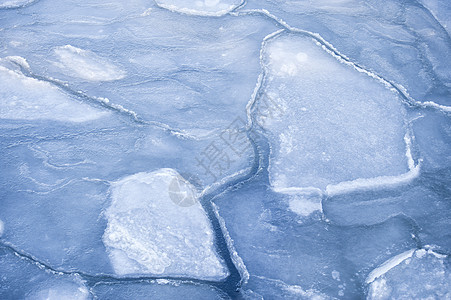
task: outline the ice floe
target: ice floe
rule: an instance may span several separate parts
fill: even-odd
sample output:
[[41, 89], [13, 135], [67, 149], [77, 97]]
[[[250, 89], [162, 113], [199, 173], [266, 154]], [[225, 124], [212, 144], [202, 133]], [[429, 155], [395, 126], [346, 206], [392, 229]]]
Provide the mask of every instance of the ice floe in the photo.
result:
[[376, 187], [407, 182], [418, 175], [419, 170], [410, 153], [410, 137], [406, 135], [405, 112], [400, 96], [377, 80], [336, 59], [333, 55], [325, 51], [325, 47], [310, 37], [292, 34], [280, 34], [267, 41], [262, 54], [262, 62], [266, 73], [265, 88], [261, 92], [253, 111], [255, 123], [261, 126], [268, 135], [271, 145], [270, 180], [274, 189], [279, 192], [288, 191], [293, 188], [318, 188], [331, 194], [374, 186]]
[[197, 200], [196, 189], [173, 169], [161, 169], [150, 173], [139, 173], [124, 178], [112, 184], [111, 193], [112, 202], [110, 207], [106, 210], [105, 215], [108, 221], [103, 240], [108, 250], [113, 267], [116, 273], [121, 275], [132, 274], [174, 275], [201, 278], [219, 279], [225, 277], [228, 272], [215, 251], [212, 229], [204, 210]]

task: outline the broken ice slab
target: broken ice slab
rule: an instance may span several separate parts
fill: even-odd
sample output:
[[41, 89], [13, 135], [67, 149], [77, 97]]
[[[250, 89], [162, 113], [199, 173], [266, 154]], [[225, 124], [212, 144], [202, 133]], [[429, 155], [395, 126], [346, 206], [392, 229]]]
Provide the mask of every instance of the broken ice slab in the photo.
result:
[[356, 69], [337, 58], [320, 44], [310, 37], [297, 34], [282, 34], [268, 40], [264, 48], [262, 61], [266, 74], [262, 90], [253, 109], [254, 122], [264, 128], [264, 134], [268, 136], [271, 147], [271, 162], [269, 168], [271, 184], [276, 191], [287, 191], [291, 189], [313, 187], [333, 193], [374, 186], [383, 186], [407, 181], [416, 176], [418, 171], [411, 156], [410, 140], [405, 123], [405, 112], [401, 98], [397, 93], [366, 73]]
[[370, 273], [367, 279], [367, 299], [375, 300], [394, 299], [451, 299], [451, 273], [449, 269], [449, 255], [440, 254], [431, 249], [412, 249], [391, 258]]
[[99, 299], [132, 299], [136, 300], [157, 299], [200, 299], [198, 300], [228, 299], [228, 297], [218, 290], [210, 286], [191, 282], [184, 282], [159, 279], [161, 280], [144, 281], [133, 283], [105, 283], [96, 285], [92, 290], [93, 295]]
[[395, 189], [388, 189], [376, 191], [356, 192], [327, 198], [323, 202], [323, 213], [328, 222], [340, 226], [369, 226], [381, 223], [395, 216], [400, 216], [411, 220], [418, 228], [417, 237], [421, 239], [422, 243], [438, 245], [450, 252], [451, 238], [447, 229], [451, 227], [451, 219], [448, 212], [451, 208], [447, 179], [450, 171], [437, 173], [424, 173], [416, 180], [412, 184]]
[[377, 74], [397, 85], [405, 88], [408, 94], [418, 101], [434, 101], [443, 105], [451, 105], [450, 99], [451, 75], [450, 59], [451, 47], [449, 29], [444, 27], [449, 21], [449, 3], [445, 0], [434, 0], [422, 1], [426, 6], [432, 9], [432, 13], [417, 2], [401, 2], [396, 0], [378, 1], [360, 1], [356, 0], [338, 1], [329, 0], [313, 1], [249, 0], [243, 10], [260, 10], [262, 15], [268, 13], [292, 27], [303, 30], [307, 30], [322, 37], [338, 51], [352, 61]]
[[158, 6], [172, 11], [177, 12], [183, 13], [191, 15], [210, 16], [220, 16], [225, 14], [231, 11], [240, 5], [244, 1], [240, 0], [199, 0], [195, 1], [173, 0], [157, 0], [156, 2]]
[[67, 275], [46, 270], [43, 266], [27, 258], [20, 257], [14, 254], [10, 249], [0, 246], [0, 298], [5, 299], [56, 300], [64, 299], [79, 300], [85, 300], [92, 299], [88, 289], [79, 276], [73, 275]]
[[212, 227], [206, 214], [199, 202], [194, 186], [172, 169], [162, 169], [148, 173], [139, 173], [124, 178], [112, 184], [111, 191], [111, 204], [105, 213], [108, 223], [103, 239], [115, 272], [120, 275], [140, 275], [144, 274], [187, 277], [202, 279], [222, 279], [228, 276], [228, 272], [222, 260], [215, 251], [214, 237]]
[[[303, 215], [304, 210], [291, 204], [292, 196], [273, 192], [260, 177], [235, 190], [225, 193], [216, 199], [217, 212], [223, 223], [223, 229], [228, 239], [234, 261], [247, 283], [243, 287], [243, 293], [261, 296], [265, 298], [301, 297], [307, 295], [319, 295], [323, 294], [346, 298], [361, 297], [360, 285], [373, 268], [392, 256], [417, 246], [417, 242], [413, 236], [416, 232], [413, 224], [407, 219], [401, 217], [393, 218], [374, 226], [335, 226], [322, 219], [318, 210], [307, 216]], [[316, 198], [295, 198], [295, 200], [313, 202]]]
[[[110, 184], [126, 176], [167, 167], [177, 169], [182, 176], [196, 187], [196, 193], [200, 193], [213, 179], [197, 168], [196, 156], [210, 141], [194, 141], [187, 139], [181, 139], [162, 130], [151, 128], [134, 128], [127, 126], [100, 128], [75, 128], [45, 125], [16, 124], [2, 123], [2, 136], [0, 143], [4, 155], [0, 157], [0, 162], [2, 166], [1, 181], [5, 188], [0, 190], [1, 200], [0, 218], [5, 224], [3, 239], [29, 254], [59, 270], [71, 269], [90, 274], [115, 274], [101, 239], [107, 224], [101, 212], [109, 206], [108, 191]], [[244, 166], [239, 164], [230, 167], [227, 175]], [[243, 154], [243, 160], [248, 161], [247, 154]]]

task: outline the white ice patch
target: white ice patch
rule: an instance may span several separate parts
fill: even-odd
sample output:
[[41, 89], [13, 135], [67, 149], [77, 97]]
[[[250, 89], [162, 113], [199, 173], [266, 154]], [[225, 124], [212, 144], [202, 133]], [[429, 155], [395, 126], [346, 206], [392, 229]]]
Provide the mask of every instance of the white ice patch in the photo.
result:
[[54, 48], [54, 51], [60, 61], [54, 64], [58, 67], [67, 75], [93, 81], [109, 81], [122, 79], [126, 76], [125, 72], [105, 59], [90, 51], [81, 49], [70, 45]]
[[2, 220], [0, 220], [0, 237], [3, 235], [4, 231], [4, 224]]
[[157, 5], [161, 7], [172, 11], [177, 12], [193, 15], [212, 16], [220, 16], [224, 15], [240, 5], [242, 1], [238, 0], [195, 0], [191, 1], [179, 0], [156, 0]]
[[111, 191], [111, 205], [105, 212], [108, 224], [103, 237], [103, 241], [108, 250], [111, 262], [116, 273], [120, 275], [133, 274], [147, 274], [173, 276], [181, 276], [205, 279], [220, 279], [226, 277], [228, 273], [221, 260], [216, 253], [213, 238], [213, 232], [205, 212], [197, 199], [195, 188], [172, 169], [162, 169], [149, 173], [140, 173], [129, 176], [112, 184]]
[[[279, 34], [268, 40], [263, 49], [262, 61], [266, 74], [265, 90], [257, 100], [253, 112], [256, 122], [265, 129], [271, 144], [271, 155], [269, 168], [271, 184], [275, 191], [308, 188], [317, 188], [332, 194], [350, 190], [404, 183], [417, 176], [419, 171], [410, 155], [410, 144], [405, 138], [407, 130], [405, 124], [405, 110], [399, 95], [371, 77], [342, 62], [326, 51], [323, 46], [311, 38], [290, 34]], [[298, 210], [308, 213], [309, 207]]]
[[307, 217], [317, 211], [322, 212], [321, 197], [314, 197], [304, 194], [295, 194], [290, 196], [289, 202], [289, 206], [290, 210], [299, 215], [303, 217]]
[[84, 286], [79, 285], [74, 283], [75, 284], [63, 284], [60, 286], [56, 286], [44, 289], [34, 292], [26, 297], [25, 299], [36, 300], [58, 300], [62, 299], [69, 300], [86, 300], [90, 298], [89, 290]]
[[35, 1], [36, 0], [0, 0], [0, 9], [3, 8], [16, 8], [24, 6], [31, 3]]
[[82, 122], [94, 120], [110, 114], [109, 112], [104, 112], [71, 98], [56, 87], [47, 82], [24, 76], [24, 75], [1, 66], [0, 67], [0, 119], [25, 120], [52, 120], [76, 122]]

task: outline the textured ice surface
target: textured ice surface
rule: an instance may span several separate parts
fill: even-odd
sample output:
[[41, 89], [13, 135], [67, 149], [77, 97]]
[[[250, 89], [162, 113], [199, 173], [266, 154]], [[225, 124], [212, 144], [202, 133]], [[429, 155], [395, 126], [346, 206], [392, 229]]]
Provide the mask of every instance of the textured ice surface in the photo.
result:
[[[415, 2], [402, 2], [395, 0], [379, 1], [375, 0], [365, 1], [354, 0], [344, 1], [313, 1], [251, 0], [246, 3], [245, 9], [266, 10], [278, 19], [287, 23], [291, 26], [319, 34], [338, 51], [355, 62], [393, 82], [406, 88], [409, 95], [414, 97], [418, 101], [434, 101], [449, 106], [451, 103], [449, 99], [451, 72], [449, 65], [451, 52], [451, 46], [449, 34], [427, 9]], [[440, 4], [440, 9], [443, 19], [449, 19], [449, 4]], [[424, 1], [434, 6], [435, 1]]]
[[254, 181], [249, 182], [247, 186], [225, 194], [215, 201], [218, 207], [218, 212], [230, 237], [230, 242], [242, 260], [242, 265], [237, 261], [244, 278], [249, 277], [247, 284], [243, 286], [246, 293], [276, 299], [294, 299], [317, 296], [340, 296], [347, 299], [358, 297], [360, 286], [364, 284], [367, 274], [374, 268], [393, 256], [406, 251], [417, 245], [414, 238], [415, 228], [405, 217], [394, 217], [373, 226], [337, 226], [322, 219], [321, 213], [317, 211], [307, 216], [293, 212], [290, 204], [291, 196], [272, 192], [259, 178]]
[[225, 14], [229, 12], [241, 4], [241, 0], [197, 0], [193, 1], [177, 0], [157, 0], [156, 3], [161, 7], [174, 11], [189, 14], [207, 16], [220, 16]]
[[108, 223], [103, 239], [105, 245], [108, 249], [111, 261], [116, 273], [121, 275], [130, 274], [153, 274], [176, 275], [187, 277], [221, 279], [228, 273], [215, 252], [213, 241], [213, 233], [207, 217], [200, 203], [195, 201], [197, 197], [195, 188], [175, 171], [171, 169], [161, 169], [150, 173], [140, 173], [126, 177], [112, 184], [111, 196], [112, 200], [111, 205], [105, 213]]
[[85, 287], [81, 287], [75, 284], [61, 284], [34, 292], [28, 297], [25, 299], [48, 300], [56, 300], [60, 299], [75, 300], [86, 300], [90, 299], [88, 289]]
[[125, 73], [117, 67], [104, 59], [89, 51], [69, 45], [54, 48], [54, 51], [59, 61], [56, 65], [64, 72], [68, 75], [82, 78], [83, 79], [94, 81], [106, 81], [122, 79], [125, 75]]
[[374, 271], [368, 279], [369, 286], [368, 295], [368, 299], [449, 299], [451, 296], [451, 274], [449, 268], [449, 256], [440, 254], [430, 250], [421, 249], [417, 250], [413, 249], [393, 258]]
[[441, 24], [448, 32], [448, 33], [451, 32], [451, 5], [449, 1], [443, 0], [421, 0], [420, 3], [431, 12], [431, 13]]
[[155, 299], [192, 299], [207, 300], [224, 299], [225, 297], [221, 292], [209, 286], [197, 284], [196, 285], [179, 283], [174, 281], [162, 280], [155, 280], [144, 284], [140, 283], [106, 284], [98, 284], [93, 290], [93, 294], [97, 296], [100, 299], [130, 299], [130, 298], [138, 300]]
[[14, 255], [11, 251], [1, 248], [0, 251], [0, 299], [16, 299], [45, 300], [43, 299], [54, 300], [66, 299], [75, 300], [84, 300], [91, 299], [88, 289], [79, 277], [71, 275], [66, 275], [49, 272], [25, 258]]
[[108, 113], [91, 107], [69, 96], [56, 87], [49, 83], [33, 78], [27, 77], [16, 71], [0, 66], [0, 95], [1, 99], [0, 118], [4, 119], [19, 120], [53, 120], [67, 122], [82, 122], [91, 121], [108, 115]]
[[[361, 178], [401, 175], [409, 171], [404, 139], [406, 131], [402, 101], [397, 94], [373, 78], [341, 62], [325, 50], [311, 38], [293, 35], [280, 35], [269, 41], [264, 50], [263, 63], [266, 69], [266, 86], [263, 94], [257, 101], [255, 110], [256, 122], [268, 132], [272, 149], [272, 158], [270, 166], [271, 183], [276, 190], [304, 187], [312, 187], [324, 189], [328, 186]], [[357, 182], [353, 185], [366, 185]]]
[[0, 3], [0, 9], [5, 8], [15, 8], [23, 6], [34, 2], [36, 0], [1, 0]]

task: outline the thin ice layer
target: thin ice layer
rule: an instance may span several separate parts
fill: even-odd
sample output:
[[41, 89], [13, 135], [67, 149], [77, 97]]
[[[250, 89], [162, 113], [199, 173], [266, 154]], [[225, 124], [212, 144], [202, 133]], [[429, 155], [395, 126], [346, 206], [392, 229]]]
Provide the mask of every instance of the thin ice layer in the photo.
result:
[[[340, 61], [311, 38], [297, 35], [278, 35], [266, 44], [263, 55], [263, 62], [266, 72], [266, 87], [256, 104], [254, 114], [256, 122], [266, 130], [272, 146], [270, 170], [271, 183], [276, 190], [310, 187], [324, 189], [328, 186], [342, 182], [379, 177], [386, 181], [391, 178], [381, 176], [399, 176], [409, 171], [408, 162], [413, 166], [404, 139], [408, 140], [404, 123], [404, 111], [401, 100], [397, 94], [373, 78]], [[359, 187], [373, 182], [361, 180], [355, 183]], [[410, 176], [405, 176], [408, 181]]]
[[54, 86], [47, 82], [25, 76], [17, 72], [4, 67], [0, 66], [0, 119], [25, 120], [54, 120], [59, 121], [82, 122], [91, 121], [105, 116], [109, 114], [73, 99]]
[[102, 239], [108, 250], [111, 262], [116, 273], [120, 275], [131, 274], [146, 274], [182, 276], [206, 279], [221, 279], [227, 275], [226, 269], [215, 252], [213, 238], [213, 232], [208, 219], [202, 207], [196, 197], [195, 188], [172, 169], [162, 169], [149, 173], [140, 173], [126, 177], [112, 184], [111, 194], [112, 202], [105, 214], [109, 224]]
[[172, 11], [179, 12], [187, 14], [207, 16], [220, 16], [225, 14], [229, 12], [240, 5], [242, 1], [238, 0], [199, 0], [195, 1], [175, 0], [157, 0], [156, 2], [160, 7], [168, 9]]
[[107, 60], [90, 51], [82, 49], [69, 45], [64, 45], [66, 46], [57, 47], [53, 50], [58, 58], [59, 62], [54, 64], [58, 67], [65, 73], [70, 76], [77, 77], [91, 81], [109, 81], [122, 79], [125, 75], [125, 72]]

